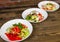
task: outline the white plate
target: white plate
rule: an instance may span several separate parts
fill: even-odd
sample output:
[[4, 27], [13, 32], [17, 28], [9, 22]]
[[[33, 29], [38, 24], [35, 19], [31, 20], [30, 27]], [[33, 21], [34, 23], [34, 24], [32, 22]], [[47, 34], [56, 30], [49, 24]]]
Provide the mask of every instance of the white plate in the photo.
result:
[[[28, 8], [30, 9], [26, 9], [24, 12], [23, 10], [22, 17], [25, 19], [27, 15], [33, 11], [36, 11], [42, 14], [43, 18], [44, 17], [40, 22], [44, 21], [48, 16], [48, 14], [45, 10], [37, 8]], [[29, 22], [31, 22], [30, 20]], [[36, 23], [35, 21], [34, 23]]]
[[[21, 22], [20, 23], [27, 25], [25, 26], [29, 26], [28, 27], [30, 34], [25, 38], [21, 40], [18, 41], [23, 41], [24, 40], [30, 36], [33, 30], [33, 28], [31, 24], [27, 21], [22, 19], [13, 19], [15, 20], [11, 20], [7, 22], [2, 26], [0, 30], [0, 34], [1, 38], [7, 41], [10, 41], [5, 34], [6, 33], [6, 29], [12, 26], [13, 24]], [[17, 41], [16, 40], [16, 42], [17, 42]]]
[[43, 1], [38, 3], [38, 7], [42, 9], [42, 5], [49, 3], [55, 4], [56, 6], [56, 10], [47, 10], [45, 11], [51, 12], [55, 11], [59, 9], [59, 4], [53, 1]]

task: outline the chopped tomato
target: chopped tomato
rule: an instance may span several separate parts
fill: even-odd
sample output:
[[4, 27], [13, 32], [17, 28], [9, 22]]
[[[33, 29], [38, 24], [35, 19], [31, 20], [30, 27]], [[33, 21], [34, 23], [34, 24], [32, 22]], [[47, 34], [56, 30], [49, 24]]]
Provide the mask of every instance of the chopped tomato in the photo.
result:
[[18, 26], [14, 26], [16, 27], [12, 28], [12, 33], [15, 34], [21, 32], [20, 28]]
[[22, 23], [23, 28], [27, 28], [27, 26], [23, 24]]
[[19, 38], [17, 34], [5, 33], [9, 40], [13, 41], [16, 40], [21, 40], [22, 38], [20, 36]]
[[43, 17], [40, 13], [38, 14], [39, 20], [41, 20], [43, 19]]
[[47, 9], [45, 8], [41, 8], [45, 10]]

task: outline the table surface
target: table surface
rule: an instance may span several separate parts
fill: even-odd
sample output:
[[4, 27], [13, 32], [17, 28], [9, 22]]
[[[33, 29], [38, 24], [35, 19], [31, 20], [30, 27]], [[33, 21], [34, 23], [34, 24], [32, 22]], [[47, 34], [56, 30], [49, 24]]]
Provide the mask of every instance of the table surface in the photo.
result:
[[[33, 23], [32, 22], [33, 28], [33, 32], [30, 37], [23, 41], [21, 42], [60, 42], [60, 9], [55, 12], [48, 12], [48, 18], [44, 21], [40, 23], [35, 23], [37, 24]], [[0, 11], [0, 27], [6, 22], [12, 19], [21, 19], [23, 17], [21, 15], [24, 10], [28, 8], [33, 8], [34, 7], [38, 8], [37, 3], [38, 5], [38, 2], [42, 1], [40, 0], [36, 1], [34, 0], [30, 0], [32, 1], [27, 1], [22, 3], [22, 1], [19, 6], [19, 7], [12, 8], [8, 8], [2, 9]], [[0, 36], [0, 42], [7, 42], [5, 41], [4, 41]]]

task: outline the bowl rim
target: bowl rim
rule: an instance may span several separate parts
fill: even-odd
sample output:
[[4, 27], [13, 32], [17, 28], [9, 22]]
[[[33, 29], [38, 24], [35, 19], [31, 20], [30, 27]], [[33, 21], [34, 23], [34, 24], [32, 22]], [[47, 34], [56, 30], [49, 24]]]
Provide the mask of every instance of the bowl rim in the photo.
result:
[[[47, 19], [48, 15], [47, 11], [44, 10], [39, 8], [29, 8], [25, 10], [22, 12], [22, 18], [26, 20], [23, 16], [23, 13], [27, 10], [32, 9], [30, 10], [34, 9], [38, 9], [43, 11], [46, 12], [47, 16], [45, 19], [38, 22], [33, 22], [29, 21], [29, 22], [34, 23], [38, 23], [42, 22]], [[28, 20], [27, 19], [27, 21], [28, 21]]]
[[58, 4], [58, 8], [55, 10], [44, 10], [48, 12], [53, 12], [59, 9], [60, 7], [60, 6], [57, 2], [53, 1], [42, 1], [38, 3], [38, 7], [41, 9], [43, 8], [40, 7], [40, 3], [44, 2], [46, 2], [44, 3], [49, 2], [57, 4], [56, 7]]
[[[12, 41], [10, 40], [6, 40], [2, 38], [1, 33], [1, 28], [7, 23], [14, 20], [19, 20], [22, 21], [20, 20], [26, 21], [31, 25], [32, 29], [30, 34], [25, 38], [21, 40], [14, 40], [18, 42], [21, 41], [22, 41], [26, 39], [31, 35], [33, 31], [33, 27], [31, 23], [29, 21], [22, 19], [13, 19], [11, 20], [10, 20], [6, 22], [1, 26], [0, 31], [0, 36], [3, 40], [8, 41]], [[5, 37], [7, 37], [6, 35]]]

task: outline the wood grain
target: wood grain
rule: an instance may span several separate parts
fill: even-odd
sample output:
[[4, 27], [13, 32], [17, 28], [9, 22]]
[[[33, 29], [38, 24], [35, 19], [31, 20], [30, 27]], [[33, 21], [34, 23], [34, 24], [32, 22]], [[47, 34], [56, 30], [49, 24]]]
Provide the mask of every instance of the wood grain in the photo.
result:
[[[33, 32], [30, 37], [25, 40], [21, 42], [60, 42], [60, 9], [55, 12], [48, 12], [48, 18], [46, 20], [40, 23], [36, 23], [35, 25], [34, 23], [31, 23], [33, 25]], [[23, 3], [21, 3], [21, 6], [16, 8], [12, 8], [10, 9], [8, 8], [8, 9], [2, 9], [2, 10], [0, 10], [0, 28], [6, 22], [13, 19], [17, 19], [20, 18], [21, 20], [22, 17], [21, 14], [24, 10], [28, 8], [37, 7], [38, 2], [40, 2], [41, 0], [39, 0], [37, 1], [37, 0], [33, 0], [28, 2], [28, 5], [27, 2], [24, 2], [24, 4]], [[0, 42], [7, 42], [2, 39], [1, 39], [1, 37], [0, 37]], [[24, 5], [24, 4], [26, 4]]]

